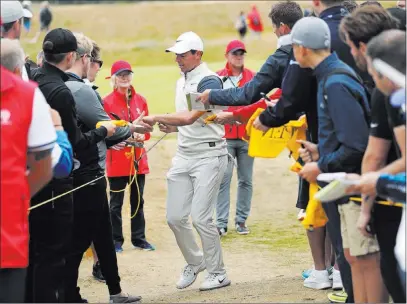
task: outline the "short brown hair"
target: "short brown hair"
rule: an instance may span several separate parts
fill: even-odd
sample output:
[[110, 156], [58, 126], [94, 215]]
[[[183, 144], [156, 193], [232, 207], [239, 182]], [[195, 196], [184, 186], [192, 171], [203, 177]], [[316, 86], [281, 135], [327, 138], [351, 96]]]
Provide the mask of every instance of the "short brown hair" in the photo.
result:
[[269, 14], [269, 17], [275, 26], [280, 26], [281, 23], [286, 24], [291, 30], [297, 21], [303, 17], [303, 13], [301, 7], [295, 2], [288, 0], [286, 1], [282, 1], [277, 3], [273, 5]]
[[349, 38], [358, 48], [361, 42], [365, 43], [385, 30], [398, 28], [398, 21], [391, 16], [386, 10], [381, 7], [373, 5], [368, 5], [357, 9], [351, 14], [344, 17], [340, 24], [340, 36], [343, 41], [346, 41], [346, 34]]

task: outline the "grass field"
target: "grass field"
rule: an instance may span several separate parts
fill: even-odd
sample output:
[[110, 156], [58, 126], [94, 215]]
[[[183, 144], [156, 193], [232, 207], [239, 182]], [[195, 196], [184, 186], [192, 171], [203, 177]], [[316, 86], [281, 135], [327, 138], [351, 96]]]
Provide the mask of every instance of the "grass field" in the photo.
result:
[[[173, 62], [174, 58], [172, 54], [167, 54], [169, 63], [172, 65], [162, 66], [154, 66], [148, 67], [142, 66], [140, 67], [134, 66], [134, 79], [133, 83], [137, 92], [146, 97], [149, 105], [149, 111], [152, 113], [164, 113], [173, 112], [175, 109], [174, 97], [175, 99], [175, 83], [180, 76], [178, 67]], [[111, 88], [108, 80], [104, 80], [106, 76], [110, 75], [110, 68], [102, 69], [96, 82], [100, 87], [101, 96], [104, 96], [111, 92]], [[254, 70], [258, 69], [265, 61], [259, 60], [247, 60], [247, 66]], [[224, 66], [224, 62], [219, 62], [217, 63], [210, 63], [209, 67], [215, 70], [219, 69]]]

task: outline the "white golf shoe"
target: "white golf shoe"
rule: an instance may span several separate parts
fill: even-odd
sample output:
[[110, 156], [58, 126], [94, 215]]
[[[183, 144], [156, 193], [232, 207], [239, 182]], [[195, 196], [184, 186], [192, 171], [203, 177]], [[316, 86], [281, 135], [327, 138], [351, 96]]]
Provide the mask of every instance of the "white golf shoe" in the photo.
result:
[[330, 288], [332, 287], [332, 283], [329, 279], [329, 275], [327, 270], [324, 270], [320, 271], [313, 269], [309, 277], [305, 279], [303, 284], [305, 287], [319, 290], [324, 289]]
[[229, 286], [232, 282], [228, 279], [226, 274], [220, 275], [222, 274], [209, 274], [205, 279], [205, 281], [201, 284], [200, 289], [201, 291], [205, 291], [224, 287]]
[[199, 272], [200, 272], [206, 269], [205, 263], [203, 263], [196, 272], [194, 270], [192, 265], [186, 265], [182, 271], [180, 277], [180, 278], [176, 284], [177, 289], [183, 289], [193, 284], [195, 281]]

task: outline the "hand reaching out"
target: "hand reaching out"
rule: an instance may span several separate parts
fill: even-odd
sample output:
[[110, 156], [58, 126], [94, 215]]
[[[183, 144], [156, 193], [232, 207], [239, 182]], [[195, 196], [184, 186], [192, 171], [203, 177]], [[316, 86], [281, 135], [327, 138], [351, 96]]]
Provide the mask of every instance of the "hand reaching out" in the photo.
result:
[[158, 123], [160, 131], [166, 133], [170, 133], [177, 132], [177, 127], [175, 126], [168, 125], [160, 123]]

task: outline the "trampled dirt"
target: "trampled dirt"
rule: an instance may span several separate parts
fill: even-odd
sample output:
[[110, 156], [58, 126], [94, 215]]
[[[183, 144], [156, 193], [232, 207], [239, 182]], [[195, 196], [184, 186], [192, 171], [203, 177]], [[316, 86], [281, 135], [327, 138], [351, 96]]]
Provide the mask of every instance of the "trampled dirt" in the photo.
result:
[[[223, 289], [206, 292], [199, 292], [199, 285], [204, 279], [206, 272], [200, 274], [196, 282], [184, 291], [176, 289], [175, 284], [184, 265], [184, 261], [165, 219], [166, 173], [171, 164], [171, 158], [175, 154], [176, 140], [165, 140], [156, 146], [149, 155], [150, 173], [146, 181], [145, 202], [145, 210], [147, 226], [147, 239], [158, 248], [153, 252], [144, 252], [133, 249], [129, 241], [130, 227], [129, 204], [127, 195], [123, 214], [125, 241], [124, 252], [118, 254], [119, 269], [123, 290], [143, 297], [143, 302], [183, 302], [327, 302], [326, 291], [316, 291], [303, 287], [300, 275], [302, 270], [310, 267], [312, 261], [305, 236], [305, 232], [296, 219], [297, 210], [295, 206], [297, 191], [297, 176], [288, 170], [293, 162], [285, 152], [276, 159], [256, 159], [254, 173], [254, 191], [251, 215], [247, 223], [252, 232], [246, 236], [240, 236], [235, 233], [233, 227], [236, 192], [236, 177], [233, 178], [231, 195], [232, 199], [229, 227], [229, 233], [222, 241], [225, 265], [233, 285]], [[108, 291], [106, 285], [93, 279], [92, 274], [92, 259], [84, 258], [80, 270], [79, 284], [82, 296], [92, 302], [108, 302]]]

